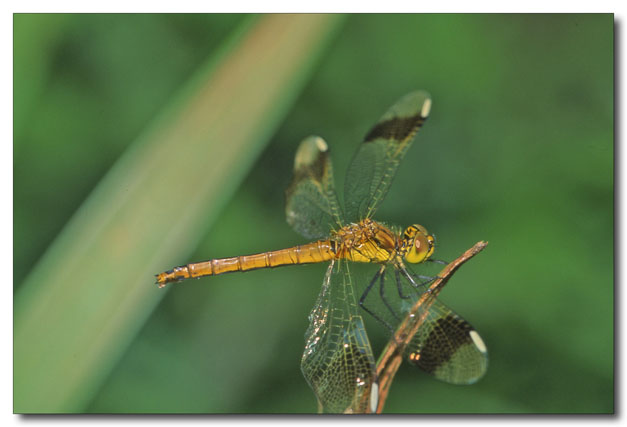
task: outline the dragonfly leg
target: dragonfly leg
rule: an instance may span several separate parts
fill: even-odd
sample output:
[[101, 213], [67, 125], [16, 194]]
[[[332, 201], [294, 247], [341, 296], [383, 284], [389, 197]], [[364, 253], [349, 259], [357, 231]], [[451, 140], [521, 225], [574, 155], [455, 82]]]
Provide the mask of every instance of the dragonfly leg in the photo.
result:
[[425, 286], [430, 283], [437, 279], [437, 276], [429, 276], [416, 274], [414, 277], [419, 279], [423, 281], [419, 283], [418, 282], [418, 286]]
[[[402, 267], [397, 270], [397, 273], [400, 269], [400, 271], [407, 279], [413, 288], [417, 289], [421, 292], [425, 291], [425, 286], [437, 279], [438, 276], [429, 276], [417, 274], [410, 270], [404, 267]], [[398, 285], [400, 288], [400, 280], [397, 279]]]
[[442, 260], [434, 259], [432, 259], [430, 258], [425, 261], [430, 262], [431, 262], [443, 265], [447, 265], [448, 264], [447, 262]]
[[414, 287], [418, 288], [425, 287], [438, 278], [440, 276], [430, 276], [417, 274], [410, 271], [406, 272], [414, 279], [418, 279], [418, 281], [413, 280], [409, 280]]
[[386, 267], [382, 267], [375, 275], [363, 293], [358, 302], [360, 307], [385, 326], [392, 331], [394, 331], [394, 329], [389, 323], [384, 320], [371, 310], [365, 305], [365, 301], [373, 286], [379, 279], [383, 273]]
[[385, 305], [388, 309], [395, 319], [400, 320], [394, 310], [390, 305], [385, 296], [384, 290], [384, 286], [385, 270], [383, 270], [381, 274], [379, 279], [380, 279], [379, 291], [380, 297]]
[[402, 299], [406, 299], [410, 298], [410, 295], [404, 295], [402, 291], [402, 284], [400, 278], [400, 273], [399, 269], [395, 269], [395, 274], [397, 289], [399, 296]]
[[[427, 287], [428, 284], [441, 277], [437, 276], [427, 276], [416, 274], [404, 268], [400, 269], [405, 277], [406, 277], [413, 287], [417, 289], [422, 288], [422, 291], [430, 293], [431, 289]], [[422, 282], [418, 282], [414, 279], [424, 280]]]

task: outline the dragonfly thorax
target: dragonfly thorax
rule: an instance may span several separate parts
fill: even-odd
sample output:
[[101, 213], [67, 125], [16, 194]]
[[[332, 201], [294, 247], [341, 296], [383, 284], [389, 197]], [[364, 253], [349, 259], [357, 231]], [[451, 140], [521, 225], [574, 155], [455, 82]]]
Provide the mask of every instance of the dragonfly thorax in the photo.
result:
[[336, 258], [342, 258], [357, 262], [363, 262], [382, 263], [387, 262], [395, 257], [398, 252], [399, 246], [401, 241], [398, 235], [385, 226], [370, 219], [365, 219], [356, 224], [354, 223], [343, 227], [335, 233], [335, 250]]
[[435, 246], [435, 240], [433, 236], [429, 234], [427, 230], [422, 225], [415, 224], [408, 227], [403, 234], [400, 252], [406, 261], [410, 263], [420, 263], [426, 261], [433, 254]]

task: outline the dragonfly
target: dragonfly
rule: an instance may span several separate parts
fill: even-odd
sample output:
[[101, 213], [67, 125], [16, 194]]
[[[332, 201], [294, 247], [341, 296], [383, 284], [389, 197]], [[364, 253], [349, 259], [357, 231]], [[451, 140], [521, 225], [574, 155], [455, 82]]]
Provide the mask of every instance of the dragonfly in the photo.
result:
[[[159, 287], [186, 279], [289, 265], [329, 262], [320, 293], [309, 317], [309, 326], [305, 334], [306, 342], [301, 361], [301, 371], [316, 395], [320, 410], [328, 412], [374, 412], [377, 407], [379, 390], [374, 357], [364, 324], [363, 311], [370, 314], [390, 329], [428, 289], [427, 284], [435, 278], [416, 274], [411, 267], [434, 261], [435, 239], [422, 225], [414, 224], [402, 229], [373, 220], [374, 215], [387, 193], [400, 164], [418, 131], [429, 116], [432, 100], [426, 91], [413, 91], [392, 105], [366, 135], [348, 167], [344, 189], [344, 205], [342, 210], [335, 188], [329, 146], [320, 136], [310, 136], [302, 141], [295, 155], [293, 178], [286, 192], [286, 218], [293, 229], [312, 242], [289, 248], [250, 255], [215, 259], [180, 266], [156, 275]], [[487, 348], [479, 334], [469, 323], [436, 298], [428, 309], [424, 321], [406, 348], [404, 356], [406, 361], [441, 380], [455, 384], [472, 384], [482, 377], [487, 368]], [[356, 298], [352, 268], [357, 263], [375, 265], [377, 270], [360, 297]], [[374, 288], [378, 288], [379, 309], [368, 308]]]

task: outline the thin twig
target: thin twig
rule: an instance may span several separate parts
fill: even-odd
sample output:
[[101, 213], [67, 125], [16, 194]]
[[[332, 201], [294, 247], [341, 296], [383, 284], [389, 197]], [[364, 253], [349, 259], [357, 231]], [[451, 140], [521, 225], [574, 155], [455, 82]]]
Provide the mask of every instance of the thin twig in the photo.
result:
[[401, 363], [405, 348], [426, 319], [430, 307], [439, 293], [454, 273], [459, 267], [486, 247], [488, 242], [480, 241], [456, 259], [444, 267], [436, 279], [429, 288], [414, 305], [403, 320], [381, 354], [377, 366], [377, 376], [379, 380], [379, 394], [376, 412], [378, 415], [382, 411], [394, 377]]

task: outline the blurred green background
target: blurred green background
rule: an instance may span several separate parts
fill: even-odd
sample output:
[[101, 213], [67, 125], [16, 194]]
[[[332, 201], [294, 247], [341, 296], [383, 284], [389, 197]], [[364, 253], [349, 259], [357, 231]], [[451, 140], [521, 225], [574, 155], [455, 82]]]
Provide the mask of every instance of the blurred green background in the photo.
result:
[[[104, 177], [123, 169], [143, 171], [139, 154], [129, 161], [130, 153], [159, 151], [154, 134], [181, 110], [203, 80], [211, 81], [212, 71], [265, 16], [223, 15], [14, 15], [14, 162], [15, 412], [267, 413], [316, 412], [316, 402], [299, 369], [308, 315], [320, 289], [325, 265], [300, 266], [204, 279], [158, 290], [149, 275], [188, 262], [282, 248], [305, 242], [284, 221], [284, 191], [290, 179], [294, 152], [300, 140], [311, 133], [323, 136], [330, 145], [339, 189], [350, 157], [369, 128], [394, 101], [413, 89], [428, 89], [434, 101], [431, 116], [405, 160], [377, 219], [405, 226], [418, 221], [437, 235], [439, 259], [452, 260], [478, 240], [488, 240], [490, 246], [455, 275], [441, 296], [480, 331], [489, 348], [490, 364], [487, 375], [474, 386], [455, 386], [441, 383], [411, 367], [401, 366], [384, 411], [390, 413], [608, 413], [614, 411], [613, 280], [613, 15], [436, 15], [325, 16], [317, 47], [299, 48], [306, 58], [268, 115], [237, 115], [236, 123], [260, 123], [246, 156], [232, 164], [219, 181], [202, 183], [220, 194], [219, 203], [203, 202], [196, 210], [202, 222], [187, 222], [187, 203], [171, 202], [173, 196], [194, 188], [195, 182], [158, 184], [146, 221], [151, 227], [143, 257], [117, 259], [119, 269], [143, 269], [139, 282], [119, 283], [115, 275], [99, 274], [92, 283], [88, 266], [82, 279], [60, 279], [52, 285], [41, 278], [48, 269], [74, 269], [71, 247], [83, 243], [85, 229], [65, 227], [73, 216], [89, 224], [91, 212], [116, 215], [105, 194], [92, 191]], [[145, 305], [120, 303], [88, 327], [95, 342], [106, 335], [107, 360], [79, 369], [80, 361], [102, 351], [85, 347], [85, 353], [44, 343], [28, 330], [60, 338], [80, 349], [86, 346], [68, 323], [58, 324], [44, 311], [70, 313], [79, 305], [86, 316], [71, 314], [67, 322], [82, 325], [101, 300], [103, 282], [151, 295]], [[61, 378], [75, 378], [80, 387], [69, 390], [63, 405], [45, 402], [54, 392], [30, 399], [40, 389], [63, 389], [64, 380], [40, 374], [29, 377], [37, 364], [58, 365]], [[248, 84], [262, 88], [275, 75], [252, 68], [243, 73]], [[367, 328], [377, 355], [385, 341], [385, 331], [372, 321]], [[236, 95], [230, 102], [244, 106], [265, 95], [251, 92], [250, 96]], [[113, 198], [130, 190], [122, 182], [107, 186]], [[230, 140], [199, 139], [204, 146], [228, 147]], [[274, 25], [265, 38], [269, 47], [284, 29]], [[253, 57], [262, 63], [277, 60], [256, 47]], [[208, 170], [222, 159], [199, 157]], [[161, 224], [151, 221], [167, 211], [173, 215]], [[50, 308], [49, 291], [62, 301]], [[176, 230], [190, 223], [189, 238]], [[120, 229], [117, 239], [123, 240], [132, 230]], [[91, 193], [89, 209], [78, 210]], [[116, 334], [104, 334], [114, 320]], [[55, 241], [54, 256], [45, 257]]]

